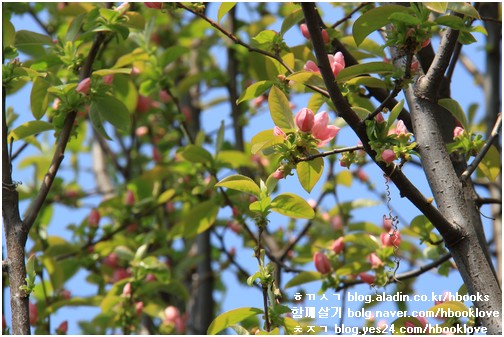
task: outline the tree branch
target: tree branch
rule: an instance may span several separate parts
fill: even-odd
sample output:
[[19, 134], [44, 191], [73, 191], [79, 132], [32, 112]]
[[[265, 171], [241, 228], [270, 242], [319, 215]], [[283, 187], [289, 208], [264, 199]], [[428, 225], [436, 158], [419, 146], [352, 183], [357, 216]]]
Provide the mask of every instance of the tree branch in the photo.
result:
[[488, 151], [499, 134], [502, 124], [501, 125], [502, 119], [502, 115], [503, 114], [499, 113], [497, 119], [488, 139], [481, 150], [467, 168], [462, 174], [460, 178], [462, 182], [466, 181], [471, 175], [483, 159], [485, 155]]
[[364, 147], [360, 145], [349, 147], [335, 149], [330, 151], [328, 151], [316, 154], [305, 157], [296, 157], [294, 161], [296, 163], [306, 161], [310, 161], [316, 158], [329, 156], [334, 154], [346, 152], [351, 152], [364, 149]]
[[351, 12], [341, 19], [335, 22], [335, 23], [330, 27], [335, 28], [341, 24], [348, 20], [357, 12], [361, 9], [371, 3], [369, 2], [364, 2], [362, 3], [354, 9]]

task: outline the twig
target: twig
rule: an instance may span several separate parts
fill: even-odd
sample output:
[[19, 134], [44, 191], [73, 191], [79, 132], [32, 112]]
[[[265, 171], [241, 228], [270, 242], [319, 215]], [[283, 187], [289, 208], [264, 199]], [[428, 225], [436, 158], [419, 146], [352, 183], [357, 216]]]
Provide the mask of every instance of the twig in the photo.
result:
[[53, 32], [49, 30], [49, 29], [40, 19], [34, 11], [32, 7], [30, 5], [28, 8], [28, 12], [37, 23], [48, 35], [52, 35]]
[[361, 144], [356, 146], [340, 148], [329, 151], [316, 154], [305, 157], [296, 157], [294, 161], [295, 163], [307, 161], [310, 161], [316, 158], [329, 156], [334, 154], [346, 152], [351, 152], [359, 150], [363, 150], [364, 148]]
[[392, 92], [389, 95], [385, 100], [383, 100], [381, 104], [372, 113], [367, 116], [366, 120], [371, 120], [377, 116], [390, 101], [391, 100], [395, 98], [402, 89], [400, 85], [396, 85]]
[[348, 20], [357, 12], [361, 9], [369, 4], [369, 2], [366, 2], [362, 3], [348, 14], [344, 17], [336, 22], [332, 25], [332, 28], [335, 28], [341, 24]]
[[478, 86], [483, 87], [484, 85], [484, 80], [483, 76], [478, 70], [474, 64], [466, 55], [462, 53], [459, 57], [459, 59], [462, 64], [471, 75], [473, 76], [475, 81]]
[[467, 180], [477, 167], [478, 165], [483, 159], [485, 155], [489, 150], [499, 133], [501, 128], [502, 114], [498, 113], [497, 119], [490, 135], [483, 147], [476, 157], [462, 174], [460, 180], [463, 182]]
[[476, 201], [476, 203], [480, 206], [484, 204], [502, 204], [502, 199], [498, 198], [478, 198]]
[[494, 18], [488, 17], [481, 17], [480, 15], [480, 19], [483, 21], [486, 21], [498, 23], [498, 24], [502, 25], [502, 21]]

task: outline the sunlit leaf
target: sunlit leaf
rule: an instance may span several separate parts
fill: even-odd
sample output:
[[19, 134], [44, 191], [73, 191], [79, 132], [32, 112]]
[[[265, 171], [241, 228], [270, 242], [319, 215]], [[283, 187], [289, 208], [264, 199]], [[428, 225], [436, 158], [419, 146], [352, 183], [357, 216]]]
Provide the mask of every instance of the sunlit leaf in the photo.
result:
[[289, 280], [285, 286], [285, 289], [294, 287], [303, 284], [315, 281], [321, 280], [322, 276], [319, 272], [304, 271], [296, 275], [291, 279]]
[[285, 193], [277, 196], [272, 200], [271, 205], [271, 210], [281, 214], [287, 216], [295, 218], [312, 219], [315, 215], [313, 210], [311, 206], [302, 198], [297, 195], [290, 193]]
[[223, 2], [219, 7], [218, 11], [218, 15], [217, 19], [218, 23], [231, 9], [235, 7], [236, 3], [237, 2]]
[[299, 182], [306, 191], [310, 193], [313, 188], [319, 180], [323, 172], [324, 164], [323, 158], [319, 157], [308, 161], [303, 161], [299, 162], [296, 166], [296, 170]]
[[19, 126], [14, 129], [9, 133], [7, 138], [8, 140], [12, 139], [15, 141], [46, 131], [53, 129], [53, 124], [43, 121], [29, 121]]
[[492, 145], [479, 164], [478, 167], [485, 176], [491, 181], [495, 181], [498, 176], [501, 169], [501, 156], [498, 150]]
[[208, 328], [207, 333], [209, 335], [214, 335], [229, 327], [246, 319], [250, 317], [258, 315], [263, 313], [263, 310], [256, 308], [249, 307], [245, 308], [240, 308], [228, 311], [216, 317], [212, 322]]
[[224, 187], [235, 190], [255, 195], [255, 196], [259, 197], [261, 193], [259, 186], [250, 178], [246, 176], [240, 175], [236, 175], [228, 176], [220, 181], [214, 186], [219, 187]]
[[380, 74], [387, 74], [392, 73], [397, 70], [394, 65], [389, 63], [381, 62], [370, 62], [368, 63], [359, 64], [352, 66], [348, 67], [340, 71], [336, 77], [336, 81], [342, 82], [351, 79], [360, 75], [367, 74], [375, 73]]
[[268, 98], [268, 102], [271, 116], [275, 125], [283, 129], [295, 129], [296, 127], [293, 114], [289, 106], [289, 102], [285, 94], [279, 89], [275, 86], [273, 86], [270, 91]]

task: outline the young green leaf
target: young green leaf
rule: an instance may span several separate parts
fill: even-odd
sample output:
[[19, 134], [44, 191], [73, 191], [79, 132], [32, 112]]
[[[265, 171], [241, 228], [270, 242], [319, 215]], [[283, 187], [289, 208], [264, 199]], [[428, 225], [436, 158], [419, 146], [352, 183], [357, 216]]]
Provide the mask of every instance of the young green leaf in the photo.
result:
[[397, 118], [400, 113], [401, 112], [404, 105], [404, 100], [403, 98], [400, 102], [395, 105], [390, 114], [387, 120], [387, 123], [389, 127], [392, 125]]
[[219, 22], [231, 9], [235, 7], [236, 3], [237, 2], [222, 2], [218, 10], [218, 16], [217, 21]]
[[254, 98], [258, 97], [268, 90], [273, 84], [273, 82], [264, 80], [265, 81], [259, 81], [247, 87], [242, 93], [236, 102], [236, 104], [239, 104], [244, 101]]
[[289, 280], [285, 286], [285, 289], [311, 282], [321, 280], [322, 276], [319, 272], [314, 272], [306, 271], [300, 273], [295, 276], [290, 280]]
[[478, 167], [485, 176], [491, 181], [495, 181], [501, 170], [501, 157], [499, 151], [492, 145], [479, 164]]
[[228, 176], [220, 181], [214, 186], [219, 187], [225, 187], [231, 189], [236, 190], [254, 195], [259, 198], [261, 193], [259, 186], [250, 178], [242, 175], [236, 175]]
[[191, 144], [186, 146], [184, 150], [181, 152], [181, 156], [185, 159], [191, 162], [196, 163], [208, 164], [213, 162], [213, 158], [212, 156], [207, 150], [200, 146]]
[[296, 218], [309, 219], [313, 218], [315, 214], [311, 206], [303, 199], [297, 195], [290, 193], [285, 193], [277, 196], [272, 200], [271, 205], [271, 210], [286, 216]]
[[36, 77], [34, 81], [30, 95], [30, 104], [32, 113], [34, 117], [38, 120], [43, 117], [47, 109], [49, 103], [49, 99], [48, 90], [51, 84], [41, 77]]
[[103, 137], [108, 140], [112, 140], [108, 134], [107, 133], [104, 127], [104, 121], [101, 115], [97, 105], [96, 102], [91, 102], [89, 112], [89, 116], [92, 124], [96, 131]]
[[446, 2], [426, 2], [425, 1], [424, 6], [430, 10], [438, 13], [443, 14], [446, 12], [448, 3]]
[[310, 193], [313, 188], [320, 178], [323, 172], [324, 164], [323, 158], [319, 157], [312, 160], [299, 162], [296, 166], [296, 170], [298, 177], [298, 179], [304, 189], [309, 193]]
[[280, 30], [280, 34], [283, 35], [292, 27], [298, 23], [304, 16], [302, 11], [301, 8], [300, 8], [293, 11], [286, 16], [282, 23], [281, 29]]
[[275, 86], [273, 86], [270, 91], [268, 101], [271, 116], [275, 125], [283, 129], [294, 129], [296, 128], [293, 114], [289, 106], [289, 102], [285, 94], [279, 89]]
[[394, 65], [389, 63], [381, 62], [371, 62], [367, 63], [359, 64], [352, 66], [348, 67], [340, 71], [336, 77], [337, 82], [344, 82], [355, 77], [365, 74], [375, 73], [380, 74], [388, 74], [393, 73], [396, 69]]
[[214, 335], [229, 327], [246, 319], [260, 314], [263, 314], [263, 310], [257, 308], [247, 307], [245, 308], [240, 308], [228, 311], [220, 315], [214, 319], [208, 328], [207, 333], [209, 335]]
[[364, 39], [370, 34], [375, 31], [389, 23], [390, 23], [389, 16], [394, 13], [399, 12], [407, 12], [410, 10], [408, 8], [403, 6], [397, 5], [386, 5], [371, 9], [362, 15], [355, 21], [352, 29], [352, 33], [357, 46], [361, 44]]
[[285, 79], [290, 80], [294, 82], [307, 85], [311, 85], [321, 87], [325, 87], [325, 84], [320, 74], [320, 73], [313, 72], [309, 71], [301, 71], [292, 74]]
[[53, 124], [43, 121], [29, 121], [17, 127], [8, 134], [8, 140], [12, 139], [15, 141], [37, 134], [45, 131], [53, 129]]
[[99, 112], [101, 117], [105, 120], [112, 124], [117, 130], [124, 132], [129, 132], [131, 125], [131, 117], [127, 107], [121, 101], [116, 98], [112, 96], [94, 96], [93, 101], [95, 107]]
[[283, 136], [279, 135], [280, 136], [275, 136], [272, 129], [268, 129], [260, 132], [253, 137], [251, 141], [251, 154], [255, 154], [260, 151], [264, 150], [276, 144], [280, 144], [284, 142]]
[[466, 116], [462, 108], [459, 103], [455, 100], [447, 98], [443, 98], [445, 99], [440, 99], [438, 100], [438, 104], [442, 106], [452, 113], [452, 114], [462, 125], [466, 130], [470, 128], [469, 127]]

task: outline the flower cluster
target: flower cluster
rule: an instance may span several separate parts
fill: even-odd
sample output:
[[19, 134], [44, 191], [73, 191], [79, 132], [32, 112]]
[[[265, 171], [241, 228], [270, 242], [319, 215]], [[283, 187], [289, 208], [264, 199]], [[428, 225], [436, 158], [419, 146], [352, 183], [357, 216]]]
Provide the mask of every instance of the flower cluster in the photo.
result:
[[[328, 57], [332, 72], [333, 72], [334, 76], [337, 76], [339, 72], [345, 68], [345, 62], [343, 54], [341, 52], [337, 52], [333, 55], [328, 55]], [[320, 73], [320, 69], [319, 68], [314, 62], [309, 60], [304, 66], [303, 69], [306, 71], [316, 72]]]
[[321, 147], [325, 145], [337, 135], [340, 129], [333, 125], [328, 125], [329, 120], [328, 113], [324, 111], [319, 113], [315, 115], [312, 110], [307, 108], [303, 108], [297, 113], [295, 118], [296, 126], [303, 132], [307, 133], [311, 133], [312, 136], [319, 141], [318, 147]]

